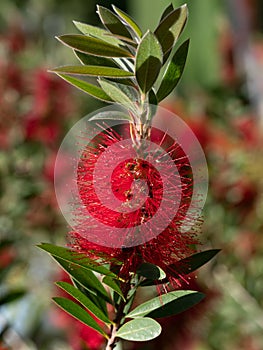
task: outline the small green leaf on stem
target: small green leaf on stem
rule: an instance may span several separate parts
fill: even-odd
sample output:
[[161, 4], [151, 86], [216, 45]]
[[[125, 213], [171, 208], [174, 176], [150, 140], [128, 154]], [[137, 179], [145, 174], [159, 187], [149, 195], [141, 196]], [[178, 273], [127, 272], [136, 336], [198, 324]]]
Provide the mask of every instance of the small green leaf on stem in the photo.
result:
[[95, 76], [99, 76], [117, 78], [123, 78], [132, 77], [133, 73], [121, 69], [109, 67], [93, 66], [81, 65], [79, 66], [63, 66], [52, 69], [51, 72], [57, 73], [77, 75]]
[[117, 330], [116, 337], [131, 341], [148, 341], [153, 339], [159, 336], [162, 330], [160, 324], [154, 320], [150, 318], [140, 318], [133, 320], [130, 321], [126, 323], [121, 327]]
[[161, 280], [165, 278], [166, 276], [165, 272], [158, 266], [150, 263], [142, 263], [138, 269], [137, 272], [139, 275], [152, 280], [156, 280], [160, 279]]
[[63, 35], [56, 38], [63, 43], [71, 48], [76, 50], [82, 52], [97, 56], [110, 57], [132, 57], [132, 54], [128, 51], [122, 48], [113, 45], [100, 39], [78, 34], [74, 34], [70, 35]]
[[131, 122], [132, 120], [131, 116], [127, 113], [122, 112], [118, 111], [108, 111], [104, 112], [101, 112], [97, 114], [95, 114], [91, 119], [90, 117], [89, 121], [100, 120], [120, 120], [127, 121]]
[[105, 331], [99, 326], [92, 316], [80, 306], [74, 302], [66, 298], [60, 297], [54, 297], [53, 299], [56, 304], [65, 311], [72, 316], [83, 323], [97, 331], [99, 333], [104, 337], [107, 339], [109, 338]]
[[187, 40], [180, 46], [169, 63], [163, 76], [161, 84], [157, 92], [157, 97], [159, 102], [161, 101], [171, 93], [178, 83], [183, 73], [184, 68], [188, 52], [189, 44], [189, 40]]
[[117, 14], [132, 30], [138, 37], [139, 39], [142, 35], [142, 31], [141, 30], [135, 21], [129, 16], [124, 12], [115, 6], [113, 4], [112, 6], [114, 10]]
[[147, 92], [151, 89], [157, 78], [159, 74], [162, 64], [162, 49], [157, 39], [154, 34], [148, 31], [143, 37], [139, 45], [136, 56], [136, 78], [139, 85], [143, 93]]
[[113, 278], [106, 276], [105, 276], [102, 281], [102, 282], [108, 286], [113, 290], [119, 295], [120, 295], [123, 300], [125, 301], [125, 298], [119, 285], [118, 282], [116, 282]]

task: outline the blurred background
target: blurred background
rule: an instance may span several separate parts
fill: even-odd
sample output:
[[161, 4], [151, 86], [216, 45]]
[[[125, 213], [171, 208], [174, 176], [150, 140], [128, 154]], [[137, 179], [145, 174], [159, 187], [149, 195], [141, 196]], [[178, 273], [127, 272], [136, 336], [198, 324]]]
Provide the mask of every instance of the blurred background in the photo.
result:
[[[204, 222], [201, 239], [203, 243], [202, 249], [221, 248], [222, 252], [214, 260], [200, 270], [197, 277], [184, 287], [202, 290], [207, 296], [206, 300], [189, 312], [185, 312], [177, 318], [168, 318], [162, 321], [164, 332], [157, 340], [142, 344], [124, 344], [125, 349], [200, 350], [263, 350], [263, 141], [263, 2], [259, 0], [185, 0], [189, 5], [190, 17], [182, 39], [191, 38], [190, 52], [184, 75], [175, 93], [163, 103], [164, 107], [176, 113], [188, 123], [196, 134], [205, 151], [209, 167], [210, 181], [209, 194], [203, 214]], [[154, 29], [164, 8], [169, 5], [170, 0], [103, 0], [75, 1], [1, 0], [0, 15], [0, 275], [0, 350], [101, 350], [102, 340], [95, 333], [73, 320], [53, 305], [50, 298], [57, 293], [52, 281], [66, 278], [49, 257], [34, 246], [42, 241], [64, 245], [68, 228], [57, 206], [53, 185], [53, 168], [57, 150], [65, 134], [74, 123], [88, 113], [103, 105], [48, 73], [47, 68], [74, 62], [74, 55], [54, 39], [55, 35], [77, 32], [72, 23], [73, 19], [96, 25], [95, 3], [108, 7], [114, 4], [131, 14], [144, 29]], [[184, 2], [172, 1], [176, 7]]]

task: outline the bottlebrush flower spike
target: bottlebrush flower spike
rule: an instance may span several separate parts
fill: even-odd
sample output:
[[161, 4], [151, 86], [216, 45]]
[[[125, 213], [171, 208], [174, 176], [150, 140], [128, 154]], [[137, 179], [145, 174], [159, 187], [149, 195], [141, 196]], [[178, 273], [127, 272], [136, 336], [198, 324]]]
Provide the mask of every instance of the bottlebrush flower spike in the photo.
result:
[[[82, 34], [62, 35], [58, 39], [73, 50], [82, 65], [57, 67], [52, 71], [71, 84], [92, 96], [113, 105], [79, 121], [65, 137], [57, 157], [55, 172], [55, 182], [57, 198], [62, 211], [71, 227], [69, 249], [42, 243], [39, 247], [50, 253], [71, 277], [74, 286], [62, 283], [57, 284], [75, 300], [57, 297], [53, 300], [64, 310], [105, 337], [107, 350], [113, 349], [119, 340], [146, 341], [156, 338], [161, 332], [161, 325], [153, 319], [180, 313], [199, 302], [204, 295], [194, 291], [173, 291], [173, 287], [179, 288], [181, 279], [211, 259], [219, 251], [213, 250], [191, 255], [198, 240], [196, 232], [207, 189], [207, 173], [205, 157], [195, 136], [182, 120], [159, 107], [158, 103], [171, 93], [181, 79], [187, 56], [189, 40], [185, 41], [170, 58], [171, 54], [186, 24], [188, 13], [186, 4], [176, 9], [171, 4], [164, 12], [154, 32], [148, 31], [144, 34], [132, 18], [113, 5], [113, 11], [99, 5], [97, 11], [104, 29], [78, 22], [73, 22]], [[162, 284], [168, 286], [161, 298], [155, 298], [132, 309], [133, 300], [139, 287]], [[65, 165], [65, 156], [68, 160], [68, 168], [63, 179], [60, 172]]]

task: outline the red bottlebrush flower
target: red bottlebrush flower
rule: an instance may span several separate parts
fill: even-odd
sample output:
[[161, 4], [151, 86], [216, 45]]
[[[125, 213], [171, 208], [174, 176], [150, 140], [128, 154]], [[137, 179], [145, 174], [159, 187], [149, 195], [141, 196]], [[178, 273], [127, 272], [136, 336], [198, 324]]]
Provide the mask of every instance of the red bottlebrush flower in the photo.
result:
[[[191, 223], [192, 218], [188, 216], [187, 212], [191, 203], [193, 192], [193, 175], [189, 159], [181, 147], [167, 135], [153, 127], [151, 135], [151, 144], [156, 144], [163, 149], [163, 153], [155, 150], [152, 156], [145, 159], [141, 157], [126, 157], [125, 161], [117, 162], [123, 158], [124, 148], [122, 143], [125, 139], [112, 130], [96, 136], [83, 152], [77, 170], [77, 182], [82, 206], [76, 209], [76, 229], [70, 233], [72, 247], [94, 258], [101, 258], [107, 262], [114, 262], [114, 260], [121, 262], [120, 277], [127, 279], [130, 272], [134, 272], [142, 262], [148, 262], [160, 266], [166, 273], [170, 281], [174, 281], [174, 272], [168, 269], [170, 265], [193, 253], [193, 245], [198, 243], [194, 228], [186, 233], [183, 227], [184, 223]], [[111, 189], [103, 186], [108, 176], [106, 166], [94, 175], [98, 161], [113, 144], [115, 147], [110, 159], [117, 164], [110, 178]], [[136, 195], [136, 183], [139, 179], [147, 185], [148, 193], [139, 207], [133, 210], [129, 206]], [[101, 230], [98, 222], [109, 228], [108, 238], [116, 241], [111, 247], [104, 244], [97, 244], [106, 233]], [[177, 210], [169, 217], [171, 204], [170, 199], [164, 201], [164, 194], [165, 190], [178, 204]], [[96, 183], [102, 184], [104, 204], [96, 191]], [[173, 167], [177, 168], [178, 172], [176, 182], [172, 177]], [[122, 236], [117, 238], [112, 234], [118, 229], [122, 229]], [[117, 201], [117, 206], [110, 208], [114, 196]], [[97, 243], [92, 243], [90, 239], [92, 231]], [[155, 217], [159, 218], [151, 226], [151, 220]], [[158, 169], [158, 162], [162, 162], [162, 169]], [[169, 222], [163, 226], [162, 220]], [[87, 208], [90, 215], [86, 218]], [[145, 150], [145, 152], [151, 153], [151, 149]], [[129, 244], [133, 239], [134, 245]], [[139, 241], [144, 237], [143, 242]]]

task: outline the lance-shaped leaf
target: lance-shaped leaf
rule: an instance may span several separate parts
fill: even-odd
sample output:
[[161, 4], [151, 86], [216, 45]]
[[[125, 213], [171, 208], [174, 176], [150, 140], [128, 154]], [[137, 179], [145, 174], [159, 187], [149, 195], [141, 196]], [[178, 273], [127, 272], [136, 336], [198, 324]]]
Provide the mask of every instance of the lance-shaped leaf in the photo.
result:
[[72, 285], [66, 282], [56, 282], [56, 285], [65, 291], [81, 304], [95, 316], [100, 320], [106, 324], [110, 324], [112, 323], [109, 319], [104, 313], [104, 312], [99, 309], [87, 296], [75, 287]]
[[80, 306], [71, 300], [61, 297], [54, 297], [53, 299], [56, 304], [65, 311], [72, 316], [86, 325], [92, 328], [102, 335], [104, 337], [107, 339], [109, 338], [105, 331], [101, 328], [89, 313], [86, 311]]
[[150, 263], [142, 263], [138, 269], [137, 272], [139, 275], [152, 280], [156, 280], [160, 279], [161, 280], [165, 278], [166, 276], [165, 272], [158, 266]]
[[109, 43], [110, 44], [117, 46], [123, 45], [122, 41], [117, 38], [109, 33], [107, 30], [77, 21], [73, 21], [74, 25], [76, 26], [79, 31], [86, 35], [88, 35], [92, 37], [98, 38]]
[[159, 102], [169, 95], [171, 93], [178, 83], [182, 75], [184, 68], [188, 52], [189, 46], [189, 40], [187, 40], [180, 46], [169, 63], [163, 76], [161, 84], [157, 92], [157, 97]]
[[135, 21], [127, 14], [115, 6], [113, 4], [112, 6], [117, 15], [127, 24], [138, 37], [138, 38], [142, 37], [142, 32], [141, 30]]
[[110, 67], [119, 68], [118, 64], [113, 60], [109, 58], [99, 56], [95, 56], [83, 53], [78, 51], [74, 51], [74, 52], [76, 56], [82, 64], [87, 65], [95, 66], [99, 66]]
[[113, 13], [113, 12], [106, 8], [101, 6], [97, 6], [97, 12], [99, 15], [101, 21], [105, 27], [106, 28], [112, 33], [121, 37], [125, 37], [133, 40], [132, 36], [129, 31], [125, 25], [118, 16]]
[[121, 327], [117, 330], [116, 336], [123, 339], [131, 341], [148, 341], [153, 339], [157, 337], [161, 334], [161, 329], [162, 331], [160, 324], [154, 320], [150, 318], [143, 318], [132, 320], [126, 323]]
[[136, 307], [136, 308], [126, 315], [126, 318], [135, 318], [147, 316], [155, 318], [164, 317], [175, 315], [184, 311], [200, 302], [204, 298], [204, 294], [194, 291], [188, 291], [180, 291], [170, 292], [154, 298]]
[[154, 34], [149, 31], [148, 30], [143, 37], [139, 45], [136, 56], [136, 78], [141, 90], [145, 93], [151, 89], [157, 78], [162, 65], [162, 49], [157, 39]]
[[98, 99], [109, 103], [113, 102], [111, 98], [99, 87], [95, 85], [74, 77], [63, 74], [56, 74], [66, 81], [84, 92]]
[[79, 75], [94, 76], [99, 76], [117, 78], [123, 78], [132, 77], [133, 73], [120, 69], [111, 67], [91, 66], [82, 65], [80, 66], [63, 66], [52, 69], [51, 72], [63, 74]]
[[122, 48], [113, 45], [100, 39], [87, 36], [83, 35], [74, 34], [70, 35], [62, 35], [56, 38], [64, 44], [76, 50], [93, 55], [97, 56], [110, 57], [132, 57], [132, 54], [128, 51]]
[[123, 295], [122, 291], [117, 281], [116, 282], [113, 278], [106, 276], [105, 276], [102, 281], [102, 282], [108, 286], [119, 295], [120, 295], [123, 300], [125, 301], [125, 299]]
[[205, 264], [209, 261], [216, 255], [220, 252], [220, 249], [210, 249], [212, 250], [208, 250], [198, 253], [194, 254], [191, 256], [184, 259], [182, 259], [176, 263], [168, 266], [169, 270], [170, 274], [171, 273], [178, 278], [181, 275], [186, 275], [196, 270]]
[[36, 245], [41, 249], [47, 252], [53, 256], [53, 257], [57, 257], [61, 259], [75, 264], [88, 270], [91, 270], [102, 274], [103, 275], [107, 275], [113, 277], [117, 277], [116, 275], [105, 267], [95, 262], [84, 254], [80, 253], [74, 251], [60, 246], [56, 246], [48, 243], [43, 243], [39, 245]]
[[187, 6], [186, 4], [176, 9], [166, 16], [161, 22], [157, 28], [154, 32], [160, 43], [162, 47], [164, 58], [163, 62], [165, 63], [172, 49], [185, 26], [188, 14]]
[[170, 4], [164, 11], [162, 14], [161, 18], [159, 23], [166, 17], [174, 10], [173, 4]]
[[93, 117], [89, 119], [90, 121], [99, 120], [119, 120], [128, 121], [132, 121], [132, 120], [131, 116], [127, 113], [122, 112], [118, 111], [108, 111], [104, 112], [101, 112], [97, 114], [96, 113]]
[[136, 112], [136, 106], [134, 102], [127, 95], [123, 89], [127, 86], [121, 86], [121, 84], [118, 84], [114, 83], [104, 80], [100, 80], [99, 83], [105, 92], [111, 99], [117, 103], [118, 103], [125, 107], [129, 110]]
[[97, 297], [99, 298], [103, 298], [106, 302], [111, 302], [107, 292], [100, 281], [98, 279], [93, 272], [93, 271], [80, 267], [80, 266], [62, 259], [55, 257], [54, 258], [67, 273], [85, 289], [92, 293]]
[[5, 304], [13, 302], [24, 296], [26, 294], [26, 290], [18, 289], [20, 290], [14, 290], [8, 291], [5, 293], [1, 293], [0, 296], [0, 306], [5, 305]]

